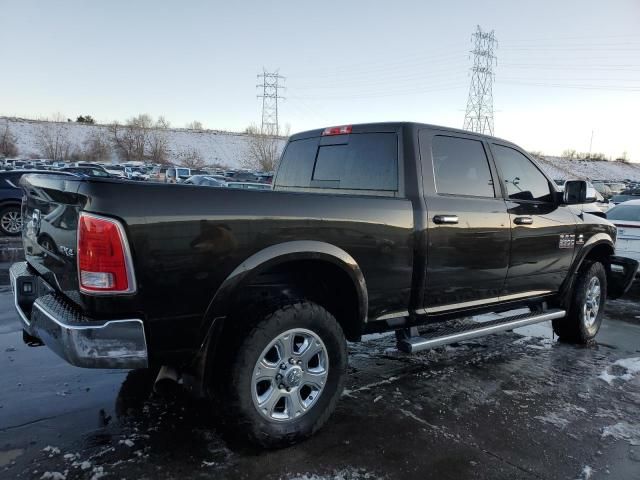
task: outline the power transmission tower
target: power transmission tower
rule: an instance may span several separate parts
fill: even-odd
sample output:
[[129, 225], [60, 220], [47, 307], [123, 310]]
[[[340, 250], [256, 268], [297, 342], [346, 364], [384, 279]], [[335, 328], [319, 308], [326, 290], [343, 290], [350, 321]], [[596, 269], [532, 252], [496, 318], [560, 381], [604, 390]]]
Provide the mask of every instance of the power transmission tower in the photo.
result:
[[497, 46], [497, 41], [494, 35], [494, 31], [485, 32], [477, 25], [477, 30], [472, 35], [472, 42], [474, 42], [474, 49], [470, 52], [474, 54], [473, 65], [471, 69], [472, 75], [463, 128], [470, 131], [492, 135], [494, 131], [493, 98], [492, 89], [494, 77], [493, 68], [497, 63], [494, 52]]
[[285, 99], [279, 92], [285, 88], [279, 82], [286, 79], [277, 72], [270, 73], [263, 69], [263, 73], [258, 75], [258, 79], [262, 79], [262, 84], [258, 84], [256, 88], [262, 88], [262, 94], [257, 96], [262, 99], [262, 112], [261, 133], [267, 135], [279, 135], [278, 106], [278, 99]]

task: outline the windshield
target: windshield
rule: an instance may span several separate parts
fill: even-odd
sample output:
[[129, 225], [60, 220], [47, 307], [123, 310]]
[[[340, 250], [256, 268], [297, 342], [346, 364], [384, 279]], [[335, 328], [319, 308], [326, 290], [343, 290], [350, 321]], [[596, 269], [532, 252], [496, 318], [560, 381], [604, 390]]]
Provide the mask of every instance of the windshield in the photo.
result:
[[640, 222], [640, 205], [620, 205], [613, 208], [607, 212], [607, 219], [612, 220], [635, 221]]

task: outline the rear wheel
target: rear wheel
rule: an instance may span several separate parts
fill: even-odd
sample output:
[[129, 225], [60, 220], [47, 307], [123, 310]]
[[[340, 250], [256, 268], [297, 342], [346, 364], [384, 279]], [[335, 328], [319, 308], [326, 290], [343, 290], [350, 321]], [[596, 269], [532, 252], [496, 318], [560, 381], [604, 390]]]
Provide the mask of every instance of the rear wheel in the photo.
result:
[[239, 436], [263, 447], [273, 448], [291, 445], [310, 436], [325, 423], [334, 409], [342, 391], [347, 362], [346, 342], [342, 329], [333, 316], [322, 307], [312, 302], [304, 301], [281, 306], [276, 306], [261, 313], [256, 324], [237, 339], [239, 346], [228, 350], [222, 362], [225, 370], [214, 390], [219, 406], [223, 409], [229, 431], [235, 436]]
[[561, 340], [576, 343], [585, 344], [592, 340], [598, 332], [601, 325], [606, 298], [607, 284], [606, 270], [603, 264], [599, 262], [586, 262], [581, 268], [577, 279], [568, 313], [565, 318], [553, 320], [553, 329]]
[[0, 209], [0, 232], [5, 235], [10, 236], [16, 236], [20, 234], [22, 227], [22, 219], [20, 206], [8, 206]]

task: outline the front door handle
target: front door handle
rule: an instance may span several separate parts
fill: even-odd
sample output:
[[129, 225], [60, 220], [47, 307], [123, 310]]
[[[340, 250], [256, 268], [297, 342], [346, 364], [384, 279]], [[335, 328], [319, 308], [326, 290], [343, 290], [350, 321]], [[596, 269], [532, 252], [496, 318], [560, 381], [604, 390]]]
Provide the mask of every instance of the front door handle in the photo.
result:
[[437, 215], [433, 217], [433, 222], [437, 224], [458, 224], [459, 220], [457, 215]]
[[516, 217], [513, 222], [517, 225], [529, 225], [533, 224], [533, 218], [529, 216], [523, 216], [519, 217]]

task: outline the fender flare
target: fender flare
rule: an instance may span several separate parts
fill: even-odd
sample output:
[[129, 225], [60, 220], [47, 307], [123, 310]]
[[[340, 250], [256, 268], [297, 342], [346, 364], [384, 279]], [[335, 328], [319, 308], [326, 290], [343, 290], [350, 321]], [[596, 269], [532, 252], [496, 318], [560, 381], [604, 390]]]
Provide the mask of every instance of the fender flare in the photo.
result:
[[329, 262], [337, 266], [350, 276], [355, 288], [358, 300], [358, 307], [359, 321], [363, 324], [367, 322], [368, 302], [368, 296], [366, 284], [363, 274], [359, 266], [352, 256], [342, 249], [334, 245], [325, 242], [308, 240], [285, 242], [267, 247], [255, 253], [246, 259], [231, 272], [219, 287], [208, 306], [204, 317], [205, 337], [209, 336], [211, 326], [217, 318], [225, 317], [230, 313], [232, 297], [239, 287], [248, 280], [267, 269], [279, 264], [297, 260], [317, 260]]
[[577, 254], [573, 262], [561, 291], [561, 303], [564, 305], [568, 305], [578, 271], [591, 251], [596, 247], [600, 245], [607, 245], [611, 250], [611, 254], [613, 255], [615, 251], [615, 245], [610, 235], [603, 232], [599, 232], [589, 238]]

